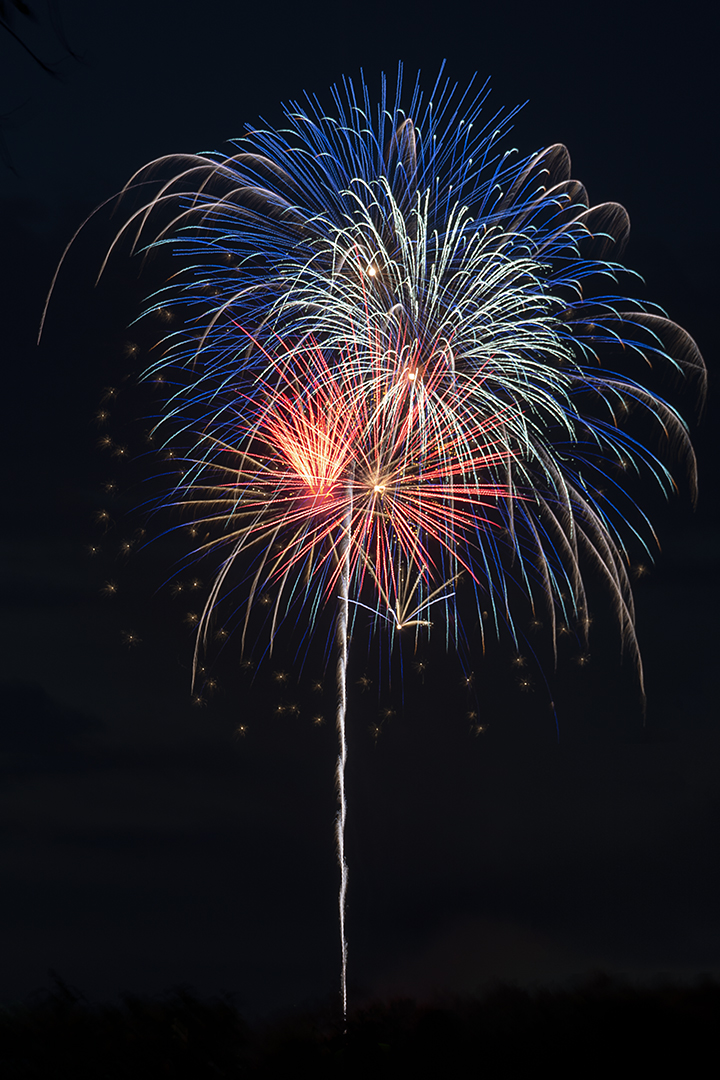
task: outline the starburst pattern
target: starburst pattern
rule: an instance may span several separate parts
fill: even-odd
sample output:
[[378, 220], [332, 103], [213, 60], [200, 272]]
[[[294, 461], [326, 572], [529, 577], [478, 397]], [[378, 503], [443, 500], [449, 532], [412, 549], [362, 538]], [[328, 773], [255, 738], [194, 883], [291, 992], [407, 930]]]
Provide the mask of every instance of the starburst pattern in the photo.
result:
[[[227, 529], [224, 542], [280, 536], [281, 555], [266, 562], [268, 577], [325, 579], [319, 595], [334, 596], [330, 554], [349, 498], [353, 505], [353, 573], [376, 582], [376, 609], [397, 624], [464, 567], [479, 587], [480, 605], [490, 609], [489, 624], [516, 633], [508, 579], [518, 581], [554, 639], [569, 624], [586, 649], [587, 605], [582, 568], [601, 573], [613, 598], [622, 637], [641, 671], [629, 575], [631, 540], [651, 550], [653, 530], [627, 490], [630, 476], [673, 491], [669, 462], [679, 460], [695, 493], [695, 463], [686, 425], [672, 405], [639, 380], [644, 367], [665, 369], [704, 390], [704, 364], [692, 339], [656, 308], [627, 296], [620, 282], [633, 279], [616, 260], [630, 231], [626, 212], [613, 202], [591, 207], [584, 186], [571, 178], [568, 151], [555, 145], [521, 160], [500, 148], [513, 114], [484, 116], [488, 89], [460, 94], [441, 76], [427, 97], [417, 83], [404, 110], [399, 85], [392, 105], [384, 84], [375, 109], [366, 86], [335, 89], [332, 115], [314, 99], [287, 107], [285, 129], [251, 128], [229, 157], [206, 155], [166, 158], [139, 172], [129, 187], [161, 176], [157, 193], [133, 214], [120, 234], [154, 249], [170, 243], [184, 265], [148, 308], [164, 318], [170, 308], [186, 313], [147, 377], [173, 376], [167, 417], [196, 432], [189, 473], [175, 494], [199, 510], [198, 485], [207, 481]], [[227, 455], [244, 458], [232, 494]], [[293, 537], [288, 543], [278, 530], [282, 515]], [[454, 488], [449, 519], [445, 491]], [[412, 580], [417, 602], [406, 595]]]
[[[348, 641], [361, 611], [393, 641], [408, 626], [417, 635], [443, 610], [449, 640], [458, 643], [458, 582], [462, 577], [477, 601], [476, 625], [514, 637], [518, 689], [534, 686], [519, 648], [516, 601], [521, 591], [531, 604], [524, 617], [532, 630], [579, 637], [581, 666], [588, 663], [589, 615], [584, 576], [588, 569], [605, 580], [624, 642], [642, 679], [629, 570], [651, 559], [653, 529], [633, 496], [650, 482], [668, 495], [675, 487], [672, 470], [678, 462], [696, 496], [695, 461], [686, 423], [658, 387], [664, 372], [689, 385], [702, 404], [705, 367], [694, 341], [658, 308], [635, 298], [636, 280], [618, 261], [629, 232], [628, 215], [617, 203], [592, 206], [583, 185], [572, 178], [568, 150], [556, 144], [524, 158], [501, 148], [514, 114], [487, 113], [488, 90], [458, 92], [441, 74], [427, 97], [417, 81], [404, 105], [400, 70], [394, 100], [384, 80], [375, 106], [365, 83], [336, 86], [329, 112], [314, 98], [286, 107], [284, 128], [250, 127], [229, 153], [166, 157], [135, 174], [127, 190], [152, 191], [121, 229], [111, 250], [128, 237], [134, 249], [156, 252], [169, 246], [177, 269], [146, 310], [167, 328], [161, 355], [145, 373], [166, 394], [166, 408], [152, 441], [177, 470], [164, 503], [186, 508], [198, 554], [221, 551], [221, 563], [203, 611], [194, 618], [199, 646], [209, 638], [212, 615], [224, 593], [245, 588], [244, 644], [252, 605], [271, 608], [271, 643], [282, 619], [302, 605], [310, 634], [323, 604], [335, 605], [338, 670], [340, 914], [345, 1005], [345, 720]], [[476, 735], [487, 728], [474, 710], [467, 714]], [[117, 455], [126, 452], [104, 434], [101, 443]]]

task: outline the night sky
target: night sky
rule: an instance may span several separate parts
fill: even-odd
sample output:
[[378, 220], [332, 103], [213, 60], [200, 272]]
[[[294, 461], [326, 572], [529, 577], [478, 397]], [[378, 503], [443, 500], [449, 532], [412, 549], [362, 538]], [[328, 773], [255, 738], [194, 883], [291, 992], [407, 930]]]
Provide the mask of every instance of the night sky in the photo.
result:
[[[258, 117], [279, 124], [279, 104], [363, 71], [373, 91], [403, 60], [410, 82], [419, 67], [431, 82], [443, 60], [458, 83], [491, 77], [493, 107], [525, 103], [506, 142], [525, 152], [564, 141], [593, 203], [614, 199], [628, 208], [633, 232], [623, 260], [645, 278], [639, 295], [656, 301], [697, 340], [710, 369], [710, 402], [699, 424], [689, 394], [666, 388], [691, 424], [699, 460], [700, 502], [693, 512], [686, 484], [668, 507], [646, 496], [663, 550], [637, 579], [638, 632], [647, 674], [646, 718], [632, 666], [622, 662], [608, 596], [593, 578], [590, 663], [580, 663], [577, 643], [563, 644], [556, 674], [541, 631], [523, 691], [509, 640], [491, 644], [484, 658], [470, 634], [473, 688], [465, 689], [460, 661], [434, 644], [423, 672], [406, 656], [404, 680], [378, 680], [375, 652], [353, 642], [349, 705], [348, 928], [351, 998], [473, 990], [500, 979], [538, 985], [600, 969], [633, 977], [720, 975], [720, 726], [718, 719], [718, 402], [714, 394], [718, 168], [715, 34], [710, 4], [674, 5], [671, 19], [655, 4], [608, 3], [591, 7], [398, 3], [261, 5], [183, 0], [59, 0], [37, 6], [37, 24], [12, 23], [56, 75], [50, 75], [0, 31], [0, 93], [3, 344], [0, 795], [0, 1001], [16, 1001], [47, 982], [51, 968], [93, 1000], [188, 985], [205, 994], [232, 991], [250, 1015], [329, 997], [339, 983], [333, 776], [336, 751], [331, 670], [324, 671], [325, 625], [301, 665], [289, 628], [273, 657], [242, 667], [235, 639], [210, 651], [209, 665], [218, 690], [200, 707], [191, 698], [192, 629], [188, 621], [210, 579], [211, 566], [181, 567], [189, 543], [140, 511], [153, 465], [143, 438], [159, 399], [136, 383], [156, 328], [130, 326], [158, 279], [121, 251], [97, 289], [92, 282], [122, 216], [102, 210], [81, 235], [63, 267], [40, 348], [35, 343], [44, 300], [61, 253], [78, 225], [148, 160], [170, 152], [217, 149]], [[105, 433], [128, 451], [122, 459], [98, 445]], [[473, 711], [487, 730], [474, 734]]]

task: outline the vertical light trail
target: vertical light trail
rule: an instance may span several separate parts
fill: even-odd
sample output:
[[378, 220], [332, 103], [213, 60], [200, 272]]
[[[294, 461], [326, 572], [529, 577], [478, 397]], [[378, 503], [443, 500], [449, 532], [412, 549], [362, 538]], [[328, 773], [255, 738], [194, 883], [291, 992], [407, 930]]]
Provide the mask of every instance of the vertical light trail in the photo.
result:
[[352, 480], [347, 486], [349, 498], [341, 544], [340, 556], [342, 563], [339, 603], [336, 623], [337, 657], [337, 709], [336, 722], [339, 745], [336, 773], [336, 782], [339, 806], [336, 821], [336, 838], [338, 862], [341, 874], [338, 901], [341, 948], [341, 991], [344, 1026], [347, 1018], [347, 945], [345, 923], [348, 868], [345, 856], [345, 830], [347, 811], [347, 803], [345, 789], [345, 771], [347, 759], [346, 722], [347, 694], [348, 620], [352, 511]]

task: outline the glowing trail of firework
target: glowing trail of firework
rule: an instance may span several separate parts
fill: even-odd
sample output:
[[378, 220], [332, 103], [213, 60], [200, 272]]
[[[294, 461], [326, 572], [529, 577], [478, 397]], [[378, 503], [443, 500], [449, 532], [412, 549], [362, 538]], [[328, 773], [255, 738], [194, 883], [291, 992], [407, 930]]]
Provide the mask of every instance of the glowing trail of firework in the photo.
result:
[[342, 567], [340, 579], [340, 591], [338, 612], [336, 621], [337, 665], [337, 728], [339, 743], [339, 753], [336, 771], [336, 780], [339, 806], [336, 823], [336, 837], [338, 860], [341, 875], [338, 899], [341, 948], [341, 994], [344, 1019], [347, 1014], [347, 941], [345, 928], [348, 869], [345, 852], [345, 834], [347, 810], [345, 779], [347, 756], [346, 721], [347, 699], [347, 669], [349, 624], [348, 620], [352, 513], [352, 494], [350, 490], [343, 534], [339, 555]]
[[[177, 496], [179, 505], [192, 508], [193, 520], [209, 524], [222, 520], [225, 526], [219, 540], [209, 540], [205, 547], [231, 542], [231, 552], [213, 586], [200, 622], [203, 637], [226, 577], [241, 553], [260, 543], [264, 549], [249, 592], [246, 623], [255, 592], [279, 580], [272, 635], [286, 585], [291, 599], [297, 583], [304, 580], [306, 597], [318, 590], [327, 597], [339, 591], [335, 630], [337, 650], [337, 728], [339, 748], [336, 770], [338, 801], [336, 838], [340, 878], [338, 901], [341, 945], [341, 992], [344, 1016], [347, 1008], [347, 958], [346, 907], [348, 868], [346, 855], [347, 673], [350, 603], [363, 607], [391, 623], [393, 629], [429, 627], [427, 612], [432, 604], [451, 602], [455, 594], [447, 589], [447, 567], [473, 567], [465, 546], [470, 535], [490, 526], [480, 514], [506, 497], [506, 488], [489, 480], [494, 468], [507, 466], [506, 450], [497, 448], [497, 417], [482, 422], [454, 410], [440, 358], [418, 373], [392, 351], [361, 360], [350, 343], [341, 364], [330, 368], [323, 351], [315, 346], [305, 354], [279, 349], [276, 357], [267, 352], [261, 392], [237, 410], [230, 399], [226, 439], [217, 439], [218, 404], [211, 435], [202, 431]], [[282, 539], [281, 549], [273, 559], [267, 540]], [[376, 598], [370, 605], [359, 599], [368, 592]], [[431, 587], [439, 572], [442, 582]]]

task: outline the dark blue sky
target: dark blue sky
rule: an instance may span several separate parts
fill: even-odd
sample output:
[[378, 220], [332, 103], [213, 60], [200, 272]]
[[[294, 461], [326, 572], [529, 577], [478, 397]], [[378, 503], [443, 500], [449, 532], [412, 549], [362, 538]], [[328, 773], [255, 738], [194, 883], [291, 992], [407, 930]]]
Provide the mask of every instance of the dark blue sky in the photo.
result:
[[[350, 981], [370, 993], [469, 990], [494, 978], [545, 980], [599, 967], [631, 973], [720, 971], [717, 630], [718, 574], [717, 404], [714, 400], [717, 117], [710, 6], [687, 3], [668, 21], [651, 4], [604, 4], [601, 10], [406, 4], [250, 6], [233, 3], [56, 1], [70, 56], [43, 6], [27, 38], [57, 69], [53, 80], [0, 35], [0, 110], [7, 162], [0, 172], [3, 253], [3, 515], [0, 791], [1, 998], [15, 999], [44, 983], [51, 967], [92, 997], [190, 984], [205, 992], [234, 989], [250, 1011], [291, 1004], [334, 991], [338, 977], [332, 723], [316, 728], [311, 717], [331, 710], [332, 687], [314, 696], [310, 683], [323, 672], [319, 650], [298, 678], [289, 649], [251, 680], [229, 645], [217, 662], [218, 693], [205, 709], [192, 708], [188, 684], [192, 650], [185, 598], [162, 589], [179, 551], [167, 540], [124, 556], [122, 541], [137, 540], [143, 461], [125, 464], [102, 453], [93, 419], [106, 386], [121, 388], [108, 407], [113, 436], [139, 454], [148, 399], [132, 387], [140, 362], [127, 352], [147, 284], [136, 264], [119, 257], [97, 291], [91, 281], [116, 227], [106, 212], [84, 232], [64, 267], [40, 349], [34, 343], [44, 297], [62, 249], [80, 222], [148, 160], [170, 152], [217, 148], [258, 117], [280, 122], [279, 103], [363, 70], [372, 88], [399, 60], [433, 79], [442, 60], [459, 83], [491, 77], [495, 107], [527, 102], [508, 141], [525, 152], [562, 140], [594, 203], [612, 198], [626, 205], [634, 228], [624, 260], [647, 279], [644, 290], [697, 338], [712, 374], [710, 406], [698, 430], [701, 504], [693, 515], [686, 493], [654, 514], [663, 548], [653, 572], [638, 582], [638, 625], [649, 693], [645, 727], [632, 672], [622, 665], [602, 589], [597, 590], [590, 666], [581, 669], [568, 651], [551, 683], [560, 725], [560, 743], [539, 673], [531, 694], [519, 693], [508, 646], [496, 645], [476, 667], [476, 691], [487, 735], [471, 737], [458, 662], [433, 653], [425, 681], [409, 666], [403, 701], [397, 688], [360, 692], [365, 658], [355, 657], [350, 696]], [[392, 708], [376, 744], [368, 729]], [[101, 592], [108, 579], [119, 585], [116, 598]]]

